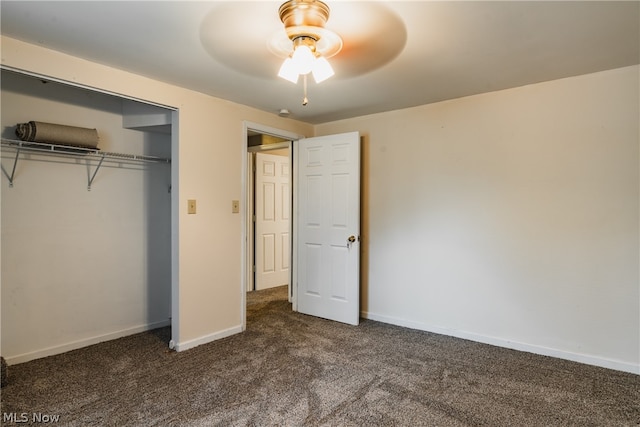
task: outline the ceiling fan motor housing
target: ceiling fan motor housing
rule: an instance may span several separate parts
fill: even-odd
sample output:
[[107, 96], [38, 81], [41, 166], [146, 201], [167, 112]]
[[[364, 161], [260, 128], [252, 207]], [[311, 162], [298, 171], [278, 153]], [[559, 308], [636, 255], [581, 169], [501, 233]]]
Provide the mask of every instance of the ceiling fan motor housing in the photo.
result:
[[328, 20], [330, 12], [329, 8], [324, 2], [317, 0], [290, 0], [281, 5], [279, 9], [279, 16], [286, 29], [303, 26], [323, 28]]
[[[279, 9], [279, 16], [285, 28], [286, 35], [293, 43], [293, 47], [300, 45], [307, 45], [314, 52], [319, 55], [329, 58], [337, 54], [342, 48], [342, 40], [338, 34], [324, 27], [330, 16], [330, 7], [325, 3], [318, 0], [291, 0], [282, 4]], [[274, 44], [273, 46], [274, 51], [279, 52], [279, 47]], [[283, 56], [290, 55], [290, 50], [287, 50]]]

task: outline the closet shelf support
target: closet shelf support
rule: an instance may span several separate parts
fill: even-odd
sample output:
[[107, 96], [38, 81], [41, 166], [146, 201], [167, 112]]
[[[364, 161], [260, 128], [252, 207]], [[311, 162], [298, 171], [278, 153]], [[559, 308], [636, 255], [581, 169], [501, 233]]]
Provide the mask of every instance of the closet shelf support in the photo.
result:
[[105, 157], [103, 156], [102, 156], [99, 161], [92, 175], [89, 177], [88, 181], [88, 185], [87, 190], [90, 191], [91, 191], [91, 186], [97, 173], [101, 166], [103, 162]]
[[13, 184], [15, 173], [16, 168], [20, 152], [20, 148], [16, 149], [16, 153], [10, 177], [3, 168], [3, 171], [7, 177], [9, 181], [9, 187], [13, 188]]

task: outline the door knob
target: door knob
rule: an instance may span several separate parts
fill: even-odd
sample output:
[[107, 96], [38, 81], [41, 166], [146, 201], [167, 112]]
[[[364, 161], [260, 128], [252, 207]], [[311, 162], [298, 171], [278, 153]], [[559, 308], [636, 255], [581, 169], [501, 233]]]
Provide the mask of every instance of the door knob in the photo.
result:
[[347, 248], [350, 249], [352, 244], [356, 241], [356, 237], [353, 235], [352, 235], [348, 237], [347, 242]]

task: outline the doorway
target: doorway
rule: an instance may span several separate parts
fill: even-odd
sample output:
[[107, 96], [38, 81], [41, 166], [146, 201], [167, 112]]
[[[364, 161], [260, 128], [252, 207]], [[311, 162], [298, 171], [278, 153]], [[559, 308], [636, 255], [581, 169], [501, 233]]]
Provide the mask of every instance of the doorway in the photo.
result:
[[251, 223], [253, 216], [252, 178], [250, 178], [248, 135], [252, 132], [280, 137], [288, 141], [292, 178], [291, 185], [293, 189], [291, 241], [292, 242], [289, 296], [294, 311], [354, 325], [358, 324], [359, 315], [360, 223], [360, 135], [355, 132], [306, 138], [287, 132], [245, 122], [242, 149], [242, 172], [243, 176], [242, 197], [247, 207], [242, 213], [242, 235], [241, 308], [242, 331], [246, 330], [246, 305], [248, 282], [253, 273]]
[[[292, 165], [293, 157], [293, 142], [304, 136], [254, 123], [245, 122], [243, 140], [243, 198], [246, 208], [243, 212], [243, 253], [245, 261], [243, 264], [241, 308], [242, 316], [242, 330], [246, 329], [246, 306], [247, 292], [278, 286], [287, 285], [287, 294], [290, 302], [294, 301], [294, 291], [292, 287], [291, 266], [293, 227], [292, 215], [293, 183]], [[264, 220], [266, 206], [267, 220], [260, 224], [260, 220]], [[278, 224], [270, 219], [283, 219]]]

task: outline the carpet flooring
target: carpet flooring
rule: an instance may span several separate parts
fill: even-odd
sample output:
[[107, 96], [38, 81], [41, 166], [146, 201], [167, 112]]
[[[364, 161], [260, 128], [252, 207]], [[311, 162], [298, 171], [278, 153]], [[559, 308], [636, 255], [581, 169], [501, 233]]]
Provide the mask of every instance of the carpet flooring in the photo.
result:
[[38, 424], [39, 417], [67, 426], [636, 426], [640, 425], [640, 376], [364, 320], [357, 328], [292, 312], [286, 297], [286, 287], [249, 293], [246, 332], [179, 353], [168, 350], [169, 328], [160, 329], [9, 367], [9, 384], [1, 390], [2, 426]]

